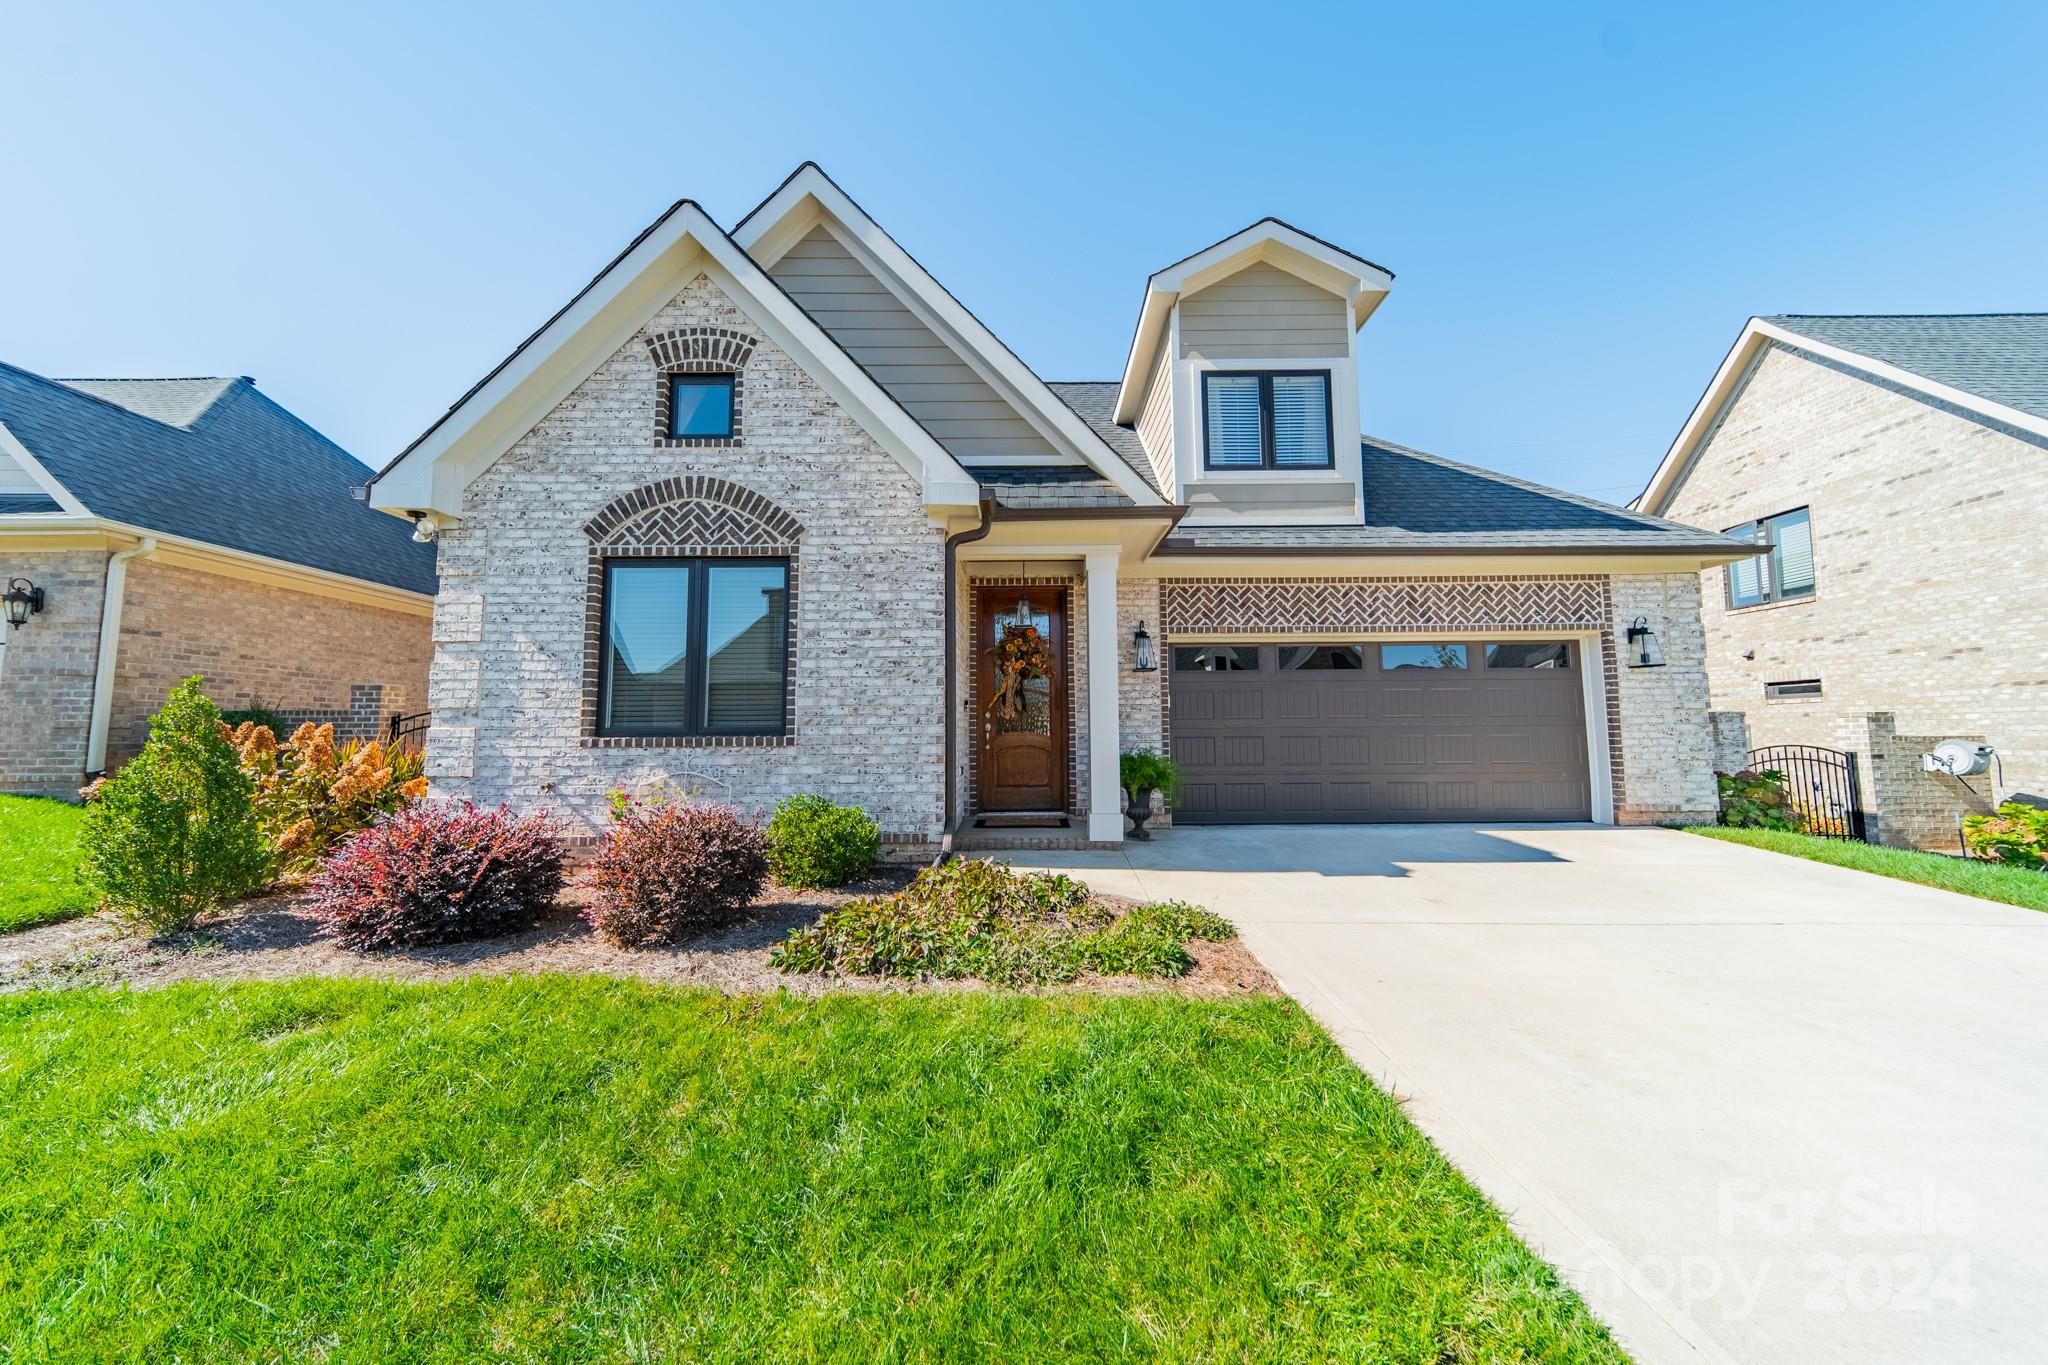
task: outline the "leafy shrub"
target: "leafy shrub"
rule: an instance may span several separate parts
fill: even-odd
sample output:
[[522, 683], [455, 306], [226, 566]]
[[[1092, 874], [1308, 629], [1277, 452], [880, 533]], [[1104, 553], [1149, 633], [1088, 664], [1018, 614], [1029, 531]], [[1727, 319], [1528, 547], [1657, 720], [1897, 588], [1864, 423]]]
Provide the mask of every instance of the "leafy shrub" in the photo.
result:
[[360, 951], [450, 943], [492, 937], [532, 926], [542, 918], [563, 886], [564, 851], [551, 820], [545, 815], [516, 816], [503, 807], [481, 809], [466, 803], [414, 803], [343, 839], [310, 881], [309, 905], [320, 922], [343, 946]]
[[1735, 774], [1715, 774], [1721, 802], [1719, 821], [1723, 826], [1799, 831], [1806, 827], [1805, 815], [1787, 799], [1786, 774], [1776, 769], [1746, 770]]
[[254, 891], [269, 878], [272, 863], [253, 810], [253, 783], [239, 770], [235, 751], [222, 734], [217, 707], [201, 692], [201, 679], [192, 676], [171, 689], [163, 709], [149, 720], [150, 737], [143, 751], [111, 777], [92, 784], [84, 826], [85, 861], [81, 873], [106, 908], [157, 934], [187, 927], [202, 913], [218, 908]]
[[880, 826], [859, 807], [839, 806], [818, 795], [793, 795], [779, 803], [766, 831], [767, 856], [772, 873], [782, 885], [798, 888], [834, 887], [868, 876], [879, 853]]
[[586, 880], [594, 895], [583, 916], [602, 937], [620, 946], [635, 947], [674, 942], [691, 935], [723, 928], [739, 920], [762, 886], [769, 868], [760, 831], [725, 806], [666, 804], [628, 808], [612, 826]]
[[426, 795], [423, 755], [416, 750], [351, 740], [337, 748], [332, 725], [302, 724], [282, 746], [269, 726], [246, 720], [227, 734], [254, 786], [257, 818], [274, 851], [280, 871], [287, 876], [305, 875], [315, 870], [342, 838]]
[[2039, 870], [2048, 870], [2048, 809], [2017, 802], [2006, 802], [1992, 815], [1972, 815], [1964, 818], [1964, 839], [1971, 853], [1976, 857]]
[[1085, 969], [1107, 974], [1178, 976], [1194, 964], [1183, 945], [1189, 937], [1228, 938], [1235, 932], [1222, 918], [1177, 902], [1141, 907], [1121, 917], [1090, 897], [1084, 886], [1059, 874], [1020, 874], [990, 860], [956, 860], [922, 872], [901, 894], [852, 901], [784, 939], [771, 953], [771, 963], [784, 972], [822, 972], [898, 977], [973, 978], [1014, 985], [1070, 981]]
[[1119, 755], [1119, 781], [1124, 790], [1134, 796], [1139, 790], [1156, 789], [1169, 801], [1182, 778], [1178, 767], [1170, 758], [1150, 750], [1135, 750]]

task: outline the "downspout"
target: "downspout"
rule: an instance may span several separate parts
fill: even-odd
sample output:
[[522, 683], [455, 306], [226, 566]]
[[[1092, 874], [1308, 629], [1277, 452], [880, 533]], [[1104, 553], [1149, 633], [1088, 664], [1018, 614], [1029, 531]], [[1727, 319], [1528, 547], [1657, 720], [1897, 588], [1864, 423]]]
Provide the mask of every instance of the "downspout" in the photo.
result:
[[943, 828], [940, 850], [935, 862], [942, 862], [952, 854], [955, 831], [955, 755], [957, 744], [958, 716], [955, 694], [957, 679], [957, 550], [960, 545], [985, 538], [992, 530], [995, 508], [994, 496], [985, 493], [979, 501], [979, 520], [977, 525], [947, 538], [944, 549], [943, 621], [944, 731], [944, 789]]
[[88, 734], [85, 770], [88, 781], [103, 774], [105, 770], [116, 662], [125, 592], [126, 568], [129, 560], [154, 554], [158, 542], [152, 537], [145, 537], [131, 548], [113, 553], [107, 561], [104, 597]]

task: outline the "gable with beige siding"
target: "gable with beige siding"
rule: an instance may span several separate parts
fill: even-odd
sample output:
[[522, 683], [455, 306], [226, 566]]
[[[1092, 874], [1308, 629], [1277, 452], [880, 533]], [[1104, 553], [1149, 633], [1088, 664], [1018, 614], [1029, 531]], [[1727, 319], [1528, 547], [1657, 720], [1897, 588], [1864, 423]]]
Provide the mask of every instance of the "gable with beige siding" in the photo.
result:
[[1260, 261], [1179, 301], [1181, 353], [1185, 358], [1266, 359], [1325, 359], [1349, 353], [1349, 315], [1344, 298], [1269, 264]]
[[1178, 494], [1174, 455], [1174, 410], [1171, 374], [1172, 355], [1167, 347], [1161, 345], [1157, 354], [1137, 426], [1138, 436], [1162, 491], [1169, 500], [1176, 499]]
[[955, 458], [1056, 455], [1054, 447], [822, 225], [815, 228], [769, 269], [770, 275]]

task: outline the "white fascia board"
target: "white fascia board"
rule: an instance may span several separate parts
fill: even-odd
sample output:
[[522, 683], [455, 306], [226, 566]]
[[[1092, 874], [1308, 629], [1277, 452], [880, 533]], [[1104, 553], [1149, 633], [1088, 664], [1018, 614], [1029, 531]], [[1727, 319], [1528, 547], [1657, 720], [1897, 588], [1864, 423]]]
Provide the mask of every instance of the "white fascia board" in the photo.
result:
[[371, 506], [390, 511], [427, 510], [459, 520], [464, 489], [651, 320], [699, 270], [708, 275], [824, 387], [941, 506], [957, 505], [960, 487], [974, 482], [955, 460], [693, 203], [685, 200], [667, 215], [573, 302], [371, 484]]
[[58, 504], [63, 513], [73, 517], [86, 517], [92, 515], [73, 494], [51, 475], [47, 469], [7, 427], [4, 422], [0, 422], [0, 452], [10, 456], [49, 497]]
[[2032, 434], [2048, 438], [2048, 420], [1953, 387], [1850, 350], [1817, 340], [1752, 316], [1658, 466], [1646, 488], [1629, 506], [1652, 515], [1661, 515], [1682, 484], [1702, 446], [1748, 370], [1764, 348], [1773, 342], [1816, 355], [1867, 375]]
[[814, 163], [806, 163], [735, 229], [733, 240], [764, 268], [774, 263], [819, 220], [827, 220], [837, 236], [885, 280], [900, 286], [905, 303], [942, 337], [958, 338], [965, 362], [1018, 407], [1020, 414], [1057, 446], [1065, 447], [1142, 506], [1160, 505], [1162, 500], [1060, 397], [912, 257]]
[[1150, 276], [1113, 417], [1120, 425], [1136, 421], [1150, 367], [1168, 315], [1179, 298], [1211, 285], [1261, 260], [1349, 300], [1353, 330], [1360, 328], [1392, 288], [1392, 274], [1270, 217]]

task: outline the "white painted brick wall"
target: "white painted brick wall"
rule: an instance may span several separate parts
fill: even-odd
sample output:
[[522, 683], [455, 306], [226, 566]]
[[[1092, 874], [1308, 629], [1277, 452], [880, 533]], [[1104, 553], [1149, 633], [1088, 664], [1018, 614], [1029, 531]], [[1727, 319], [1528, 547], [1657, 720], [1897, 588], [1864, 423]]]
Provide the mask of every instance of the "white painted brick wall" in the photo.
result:
[[[436, 621], [435, 738], [430, 741], [436, 790], [485, 802], [553, 809], [583, 834], [601, 828], [608, 790], [665, 781], [729, 801], [748, 814], [764, 813], [786, 793], [813, 792], [867, 809], [891, 836], [932, 838], [940, 831], [942, 726], [939, 650], [942, 540], [927, 524], [917, 483], [719, 288], [701, 275], [469, 488], [467, 518], [441, 537], [442, 594]], [[587, 541], [581, 526], [613, 500], [660, 478], [707, 473], [757, 492], [795, 517], [806, 528], [798, 563], [794, 745], [774, 748], [594, 748], [580, 739]], [[653, 417], [659, 379], [643, 335], [690, 325], [732, 327], [760, 340], [746, 367], [740, 448], [656, 449]], [[474, 729], [473, 756], [463, 754], [465, 729]]]

